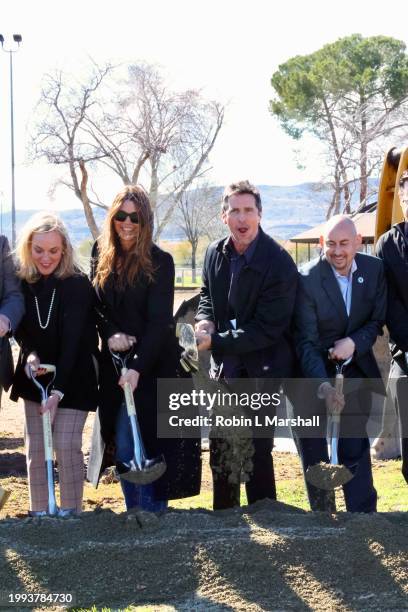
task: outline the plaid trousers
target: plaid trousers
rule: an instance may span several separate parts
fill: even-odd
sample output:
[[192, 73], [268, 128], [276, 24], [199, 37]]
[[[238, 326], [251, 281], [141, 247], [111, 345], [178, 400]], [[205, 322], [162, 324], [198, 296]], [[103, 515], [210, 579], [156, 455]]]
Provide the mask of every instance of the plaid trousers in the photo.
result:
[[[58, 467], [60, 490], [60, 508], [65, 509], [75, 509], [77, 513], [81, 513], [82, 507], [84, 476], [84, 462], [82, 450], [82, 433], [87, 416], [87, 412], [68, 408], [57, 409], [57, 411], [53, 426], [53, 445]], [[25, 419], [25, 434], [29, 491], [30, 503], [30, 511], [42, 511], [47, 510], [48, 500], [48, 491], [45, 464], [42, 419], [38, 412], [40, 404], [25, 399], [24, 403]]]

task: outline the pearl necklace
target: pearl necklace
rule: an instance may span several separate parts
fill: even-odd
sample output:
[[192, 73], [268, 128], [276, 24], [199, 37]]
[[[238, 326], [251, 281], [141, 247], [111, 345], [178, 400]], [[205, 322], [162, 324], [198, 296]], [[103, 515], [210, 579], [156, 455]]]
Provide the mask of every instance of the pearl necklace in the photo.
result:
[[41, 329], [45, 330], [48, 326], [50, 321], [51, 313], [54, 301], [56, 290], [54, 287], [53, 291], [49, 308], [48, 313], [47, 319], [45, 324], [42, 324], [37, 296], [34, 296], [37, 313], [38, 321]]

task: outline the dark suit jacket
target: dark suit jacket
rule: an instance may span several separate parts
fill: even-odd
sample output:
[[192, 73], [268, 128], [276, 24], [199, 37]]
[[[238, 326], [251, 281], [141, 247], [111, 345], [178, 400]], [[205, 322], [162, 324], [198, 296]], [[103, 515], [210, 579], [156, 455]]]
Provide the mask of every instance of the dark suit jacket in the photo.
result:
[[387, 309], [386, 322], [390, 335], [391, 351], [393, 358], [404, 371], [408, 373], [404, 355], [408, 350], [408, 241], [404, 232], [404, 221], [394, 226], [387, 232], [381, 236], [376, 245], [376, 254], [383, 261], [387, 283]]
[[357, 268], [353, 275], [350, 315], [348, 316], [342, 295], [332, 269], [328, 262], [323, 257], [316, 263], [312, 263], [302, 274], [299, 282], [295, 316], [296, 330], [297, 352], [301, 362], [302, 373], [305, 377], [326, 380], [334, 374], [334, 369], [328, 357], [328, 349], [333, 347], [335, 341], [349, 336], [355, 343], [355, 353], [353, 362], [360, 376], [376, 380], [372, 385], [372, 389], [380, 393], [385, 393], [379, 369], [373, 354], [372, 349], [378, 335], [381, 334], [386, 312], [386, 288], [382, 262], [373, 256], [357, 253], [355, 257]]
[[249, 264], [243, 267], [238, 280], [236, 306], [236, 329], [231, 331], [228, 319], [228, 297], [230, 265], [225, 249], [228, 238], [213, 243], [208, 247], [203, 268], [203, 283], [196, 320], [208, 319], [215, 323], [216, 331], [212, 338], [212, 373], [215, 377], [220, 369], [224, 355], [238, 355], [250, 377], [265, 377], [272, 378], [291, 377], [294, 360], [294, 352], [291, 345], [289, 332], [296, 295], [297, 275], [296, 267], [290, 255], [277, 243], [260, 229], [259, 239]]
[[[20, 284], [15, 274], [15, 269], [10, 252], [8, 240], [5, 236], [0, 236], [0, 314], [7, 316], [11, 324], [11, 334], [15, 331], [24, 313], [24, 299], [20, 288]], [[0, 385], [7, 390], [11, 385], [13, 374], [13, 363], [10, 345], [7, 336], [0, 339]]]

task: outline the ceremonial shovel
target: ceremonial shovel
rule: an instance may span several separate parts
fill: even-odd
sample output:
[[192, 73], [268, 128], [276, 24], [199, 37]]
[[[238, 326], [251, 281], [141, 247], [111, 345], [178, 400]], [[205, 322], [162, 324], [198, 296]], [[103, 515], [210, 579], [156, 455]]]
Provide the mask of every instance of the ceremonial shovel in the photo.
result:
[[[153, 482], [162, 476], [166, 469], [166, 464], [163, 454], [153, 459], [148, 459], [146, 455], [135, 408], [133, 393], [130, 383], [126, 383], [124, 387], [124, 392], [127, 411], [131, 427], [134, 449], [133, 458], [128, 462], [117, 462], [117, 468], [121, 478], [138, 485], [145, 485]], [[110, 350], [115, 367], [120, 368], [120, 372], [122, 376], [126, 374], [128, 370], [126, 364], [132, 350], [123, 355]]]
[[[46, 468], [48, 492], [48, 507], [47, 512], [31, 512], [32, 515], [41, 515], [46, 514], [53, 516], [58, 515], [58, 508], [56, 503], [54, 475], [53, 452], [53, 442], [50, 410], [46, 410], [42, 415], [43, 434], [44, 442], [45, 464]], [[51, 378], [45, 387], [36, 378], [31, 367], [29, 369], [30, 375], [33, 382], [41, 392], [41, 406], [45, 407], [48, 397], [48, 391], [56, 376], [56, 369], [54, 365], [44, 364], [39, 364], [36, 373], [38, 377], [46, 374], [50, 374]]]
[[196, 340], [193, 325], [186, 323], [177, 323], [176, 332], [176, 336], [178, 337], [180, 346], [184, 349], [180, 359], [180, 364], [187, 373], [197, 373], [199, 368], [198, 363], [198, 353]]
[[2, 487], [0, 485], [0, 511], [6, 503], [11, 494], [11, 492], [6, 490]]
[[[350, 481], [353, 477], [352, 473], [345, 465], [339, 465], [338, 458], [338, 445], [340, 426], [341, 411], [334, 413], [330, 412], [328, 430], [329, 430], [330, 464], [321, 462], [308, 468], [306, 472], [306, 478], [309, 483], [319, 488], [326, 490], [332, 490]], [[344, 361], [336, 361], [336, 369], [335, 388], [338, 393], [342, 393], [344, 379], [343, 368], [351, 362], [352, 356]]]

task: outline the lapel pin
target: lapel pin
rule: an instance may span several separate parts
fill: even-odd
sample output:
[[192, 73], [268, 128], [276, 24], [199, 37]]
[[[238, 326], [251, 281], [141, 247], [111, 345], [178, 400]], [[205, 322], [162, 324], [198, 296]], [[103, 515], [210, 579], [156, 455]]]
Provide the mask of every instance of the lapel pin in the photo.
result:
[[364, 282], [364, 278], [360, 276], [359, 276], [357, 280], [358, 283], [361, 284]]

